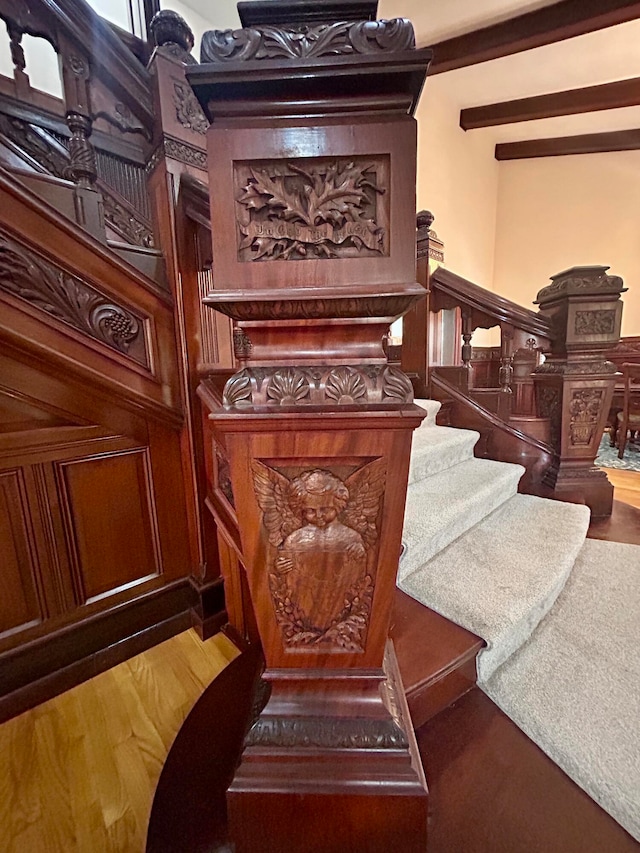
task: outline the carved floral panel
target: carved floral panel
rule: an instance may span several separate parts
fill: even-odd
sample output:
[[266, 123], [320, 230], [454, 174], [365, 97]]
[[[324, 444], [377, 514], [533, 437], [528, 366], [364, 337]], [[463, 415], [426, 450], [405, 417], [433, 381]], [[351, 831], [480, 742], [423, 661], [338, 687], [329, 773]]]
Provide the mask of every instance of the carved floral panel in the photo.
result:
[[571, 445], [576, 446], [588, 446], [593, 440], [598, 423], [604, 393], [603, 389], [595, 388], [591, 389], [573, 390], [570, 406], [570, 427]]
[[286, 161], [239, 161], [235, 163], [236, 208], [238, 255], [239, 261], [300, 260], [310, 259], [379, 257], [389, 255], [389, 156], [379, 156], [372, 158], [308, 158]]
[[275, 467], [256, 460], [252, 464], [253, 486], [262, 514], [262, 522], [268, 543], [266, 559], [269, 587], [275, 615], [285, 649], [307, 651], [364, 652], [374, 591], [380, 531], [379, 519], [386, 480], [386, 463], [380, 458], [358, 466], [332, 466], [328, 468]]
[[574, 330], [576, 335], [609, 335], [614, 333], [616, 321], [616, 310], [577, 310], [575, 316], [575, 321]]

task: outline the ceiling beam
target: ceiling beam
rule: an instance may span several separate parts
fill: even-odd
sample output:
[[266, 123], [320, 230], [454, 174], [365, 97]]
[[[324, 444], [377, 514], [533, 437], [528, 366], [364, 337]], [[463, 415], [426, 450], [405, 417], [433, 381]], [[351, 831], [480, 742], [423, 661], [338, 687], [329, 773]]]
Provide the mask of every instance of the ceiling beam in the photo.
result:
[[539, 119], [640, 105], [640, 77], [615, 82], [486, 105], [463, 109], [460, 113], [460, 126], [466, 130]]
[[441, 73], [509, 55], [626, 22], [640, 17], [640, 0], [562, 0], [556, 3], [433, 45], [434, 57], [430, 67], [430, 75]]
[[508, 143], [500, 143], [495, 146], [495, 158], [501, 161], [506, 160], [523, 159], [580, 154], [610, 152], [640, 149], [640, 129], [627, 130], [531, 140]]

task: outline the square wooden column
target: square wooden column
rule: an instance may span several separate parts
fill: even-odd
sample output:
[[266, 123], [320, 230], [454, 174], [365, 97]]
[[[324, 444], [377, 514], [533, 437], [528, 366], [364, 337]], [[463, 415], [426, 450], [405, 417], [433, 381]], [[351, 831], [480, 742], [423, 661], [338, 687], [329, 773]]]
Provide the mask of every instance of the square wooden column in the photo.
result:
[[411, 383], [399, 369], [387, 365], [382, 344], [390, 324], [424, 294], [415, 276], [415, 107], [431, 56], [415, 49], [412, 28], [407, 20], [375, 21], [376, 2], [239, 3], [243, 30], [204, 35], [202, 64], [187, 75], [210, 121], [208, 149], [215, 289], [205, 301], [234, 319], [236, 355], [243, 368], [227, 383], [221, 407], [206, 380], [198, 391], [209, 413], [208, 427], [228, 458], [247, 580], [265, 657], [264, 689], [228, 798], [231, 834], [237, 851], [425, 851], [427, 793], [388, 629], [400, 548], [412, 432], [425, 414], [412, 403]]

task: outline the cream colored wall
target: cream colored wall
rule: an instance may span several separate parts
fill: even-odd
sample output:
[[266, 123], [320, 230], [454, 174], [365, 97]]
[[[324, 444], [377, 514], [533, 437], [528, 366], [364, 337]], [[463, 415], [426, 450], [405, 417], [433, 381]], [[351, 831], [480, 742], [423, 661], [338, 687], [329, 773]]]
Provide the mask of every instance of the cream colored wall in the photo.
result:
[[[204, 31], [215, 29], [235, 29], [241, 26], [237, 11], [237, 0], [218, 0], [210, 5], [206, 16], [195, 10], [189, 0], [161, 0], [160, 7], [175, 11], [185, 19], [193, 31], [195, 39], [193, 54], [198, 60], [200, 56], [200, 42]], [[193, 5], [203, 6], [197, 3]]]
[[610, 265], [612, 273], [622, 276], [629, 291], [624, 297], [622, 335], [640, 335], [640, 150], [504, 162], [500, 164], [495, 252], [494, 290], [521, 305], [530, 305], [538, 290], [548, 283], [549, 276], [572, 266], [592, 264]]
[[[493, 142], [484, 135], [467, 134], [459, 126], [460, 103], [456, 95], [455, 73], [427, 78], [416, 114], [418, 122], [418, 150], [417, 201], [418, 209], [427, 208], [435, 214], [434, 229], [445, 245], [445, 265], [454, 272], [488, 289], [493, 286], [496, 217], [499, 165], [495, 159]], [[496, 342], [496, 334], [478, 329], [472, 341], [476, 346], [489, 346]]]

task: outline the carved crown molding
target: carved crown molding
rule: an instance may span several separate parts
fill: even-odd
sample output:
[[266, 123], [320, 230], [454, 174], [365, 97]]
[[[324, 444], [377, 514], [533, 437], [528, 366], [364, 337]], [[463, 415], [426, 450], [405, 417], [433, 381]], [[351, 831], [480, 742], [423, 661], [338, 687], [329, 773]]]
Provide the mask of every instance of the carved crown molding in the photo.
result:
[[356, 717], [350, 718], [343, 718], [311, 717], [283, 718], [265, 717], [258, 720], [248, 734], [245, 746], [266, 746], [290, 748], [367, 749], [407, 749], [408, 743], [403, 732], [393, 720], [374, 720]]
[[368, 21], [342, 21], [309, 25], [264, 25], [234, 30], [219, 30], [209, 31], [204, 34], [201, 47], [201, 62], [214, 62], [289, 59], [304, 59], [331, 56], [407, 51], [415, 48], [415, 37], [412, 24], [408, 19], [398, 18], [390, 20]]
[[167, 135], [165, 135], [162, 140], [159, 146], [155, 149], [146, 165], [146, 170], [149, 175], [152, 172], [164, 157], [168, 157], [205, 171], [207, 170], [207, 154], [205, 150], [188, 144]]
[[52, 264], [4, 234], [0, 232], [0, 289], [20, 299], [57, 320], [61, 321], [143, 365], [149, 368], [149, 361], [143, 331], [144, 321], [77, 277]]
[[226, 383], [223, 396], [223, 405], [228, 408], [242, 408], [250, 406], [284, 406], [291, 407], [314, 406], [373, 405], [405, 404], [413, 401], [413, 390], [409, 378], [398, 368], [384, 365], [366, 366], [337, 366], [258, 368], [245, 368], [237, 373]]
[[618, 369], [614, 363], [606, 360], [594, 360], [596, 361], [576, 362], [563, 362], [547, 361], [536, 368], [533, 372], [536, 375], [596, 375], [616, 373]]
[[608, 266], [590, 266], [588, 267], [574, 267], [557, 274], [551, 277], [552, 283], [538, 292], [537, 297], [534, 303], [542, 306], [561, 297], [580, 296], [586, 297], [601, 294], [619, 294], [626, 291], [621, 276], [607, 275]]

